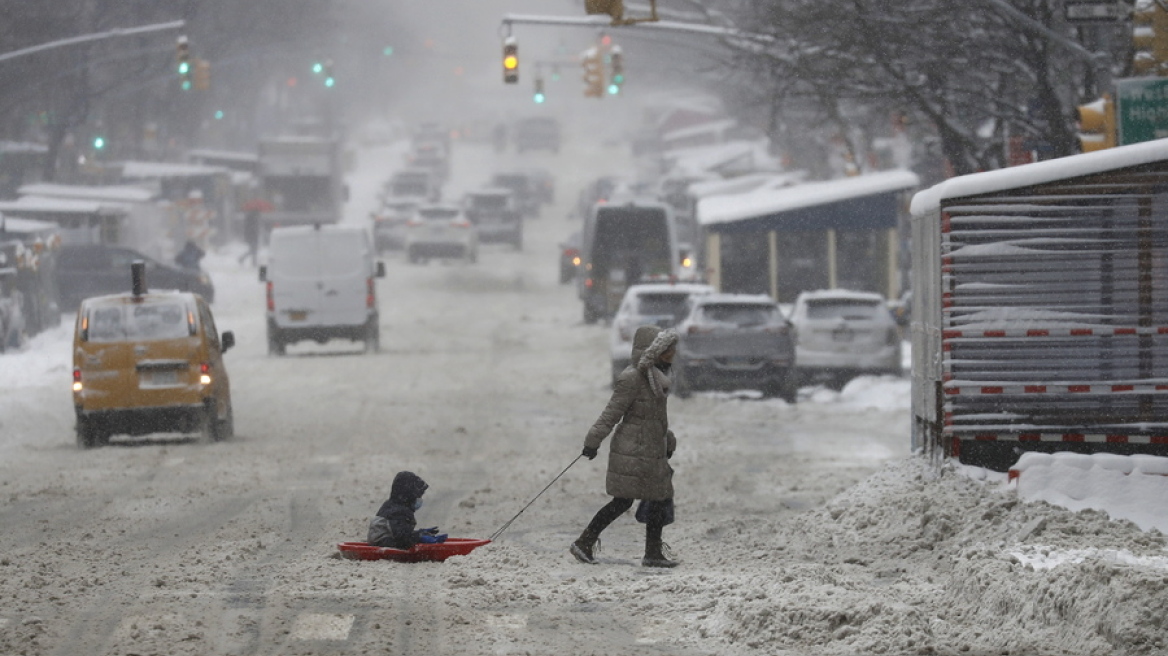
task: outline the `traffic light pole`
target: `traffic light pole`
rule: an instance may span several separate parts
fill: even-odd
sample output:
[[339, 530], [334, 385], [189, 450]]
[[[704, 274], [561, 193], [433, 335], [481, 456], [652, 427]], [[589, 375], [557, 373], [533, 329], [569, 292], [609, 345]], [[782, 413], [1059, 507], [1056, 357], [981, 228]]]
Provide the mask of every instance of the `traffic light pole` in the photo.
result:
[[179, 29], [185, 26], [185, 21], [178, 20], [169, 22], [129, 28], [117, 28], [105, 32], [88, 34], [50, 42], [6, 53], [0, 55], [0, 62], [17, 58], [56, 48], [119, 37], [132, 36], [146, 33]]

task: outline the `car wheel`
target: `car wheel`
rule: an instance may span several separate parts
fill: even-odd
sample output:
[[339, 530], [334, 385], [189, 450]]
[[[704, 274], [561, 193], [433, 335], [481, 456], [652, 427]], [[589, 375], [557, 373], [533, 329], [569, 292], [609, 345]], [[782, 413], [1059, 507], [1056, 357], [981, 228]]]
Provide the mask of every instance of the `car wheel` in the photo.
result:
[[77, 445], [81, 448], [86, 449], [91, 448], [97, 445], [96, 432], [96, 427], [93, 421], [81, 417], [77, 417], [75, 426]]
[[599, 314], [594, 311], [586, 302], [583, 307], [583, 321], [587, 324], [595, 324], [599, 319]]
[[279, 331], [269, 323], [267, 330], [267, 339], [269, 355], [283, 356], [286, 351], [286, 346], [280, 337]]
[[673, 394], [679, 398], [686, 399], [691, 397], [693, 390], [685, 373], [685, 368], [682, 366], [675, 366], [675, 372], [673, 376], [672, 385], [671, 389]]
[[234, 437], [234, 427], [233, 408], [229, 400], [227, 413], [225, 418], [217, 423], [217, 440], [226, 440]]
[[374, 319], [370, 319], [366, 327], [364, 342], [366, 353], [376, 353], [380, 351], [380, 330], [379, 323]]
[[214, 442], [219, 440], [218, 424], [219, 422], [216, 410], [216, 405], [214, 399], [205, 399], [203, 411], [198, 423], [198, 431], [201, 442], [206, 443]]

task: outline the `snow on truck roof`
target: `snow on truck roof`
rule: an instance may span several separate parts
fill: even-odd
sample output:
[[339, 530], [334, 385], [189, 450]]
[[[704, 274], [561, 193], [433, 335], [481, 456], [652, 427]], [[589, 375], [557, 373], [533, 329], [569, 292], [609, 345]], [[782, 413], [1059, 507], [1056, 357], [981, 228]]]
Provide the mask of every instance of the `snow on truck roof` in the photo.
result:
[[699, 223], [703, 225], [726, 223], [815, 206], [828, 204], [865, 197], [909, 190], [919, 185], [919, 179], [916, 174], [906, 170], [895, 170], [827, 181], [805, 183], [777, 189], [765, 189], [743, 194], [716, 196], [701, 199], [698, 204], [697, 214]]
[[225, 167], [165, 162], [125, 161], [123, 165], [122, 174], [123, 178], [157, 178], [196, 177], [209, 176], [229, 173], [230, 169]]
[[118, 214], [126, 211], [122, 205], [94, 200], [86, 200], [32, 196], [24, 196], [14, 201], [0, 201], [0, 211], [16, 215], [20, 215], [25, 212], [35, 214]]
[[911, 213], [915, 216], [937, 211], [943, 201], [954, 198], [960, 198], [1024, 188], [1047, 183], [1168, 160], [1168, 139], [1157, 140], [1013, 167], [952, 178], [916, 194], [911, 202]]
[[47, 183], [34, 183], [21, 186], [17, 192], [23, 196], [34, 196], [91, 200], [101, 200], [127, 202], [147, 202], [158, 199], [158, 194], [150, 189], [131, 185], [111, 185], [105, 186], [83, 185], [74, 185]]

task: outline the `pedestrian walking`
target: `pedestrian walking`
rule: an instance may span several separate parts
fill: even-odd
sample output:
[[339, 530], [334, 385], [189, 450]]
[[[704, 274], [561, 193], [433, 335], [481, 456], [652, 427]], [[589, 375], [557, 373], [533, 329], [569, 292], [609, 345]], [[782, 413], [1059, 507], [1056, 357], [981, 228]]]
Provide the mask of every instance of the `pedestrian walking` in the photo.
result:
[[664, 526], [672, 521], [673, 507], [672, 468], [668, 461], [676, 447], [676, 439], [668, 425], [666, 404], [670, 386], [669, 370], [675, 353], [678, 336], [676, 332], [652, 326], [641, 326], [634, 334], [630, 365], [617, 378], [611, 398], [586, 437], [582, 455], [590, 460], [596, 457], [601, 443], [612, 433], [606, 479], [606, 493], [614, 498], [598, 511], [581, 535], [570, 547], [571, 554], [583, 563], [595, 564], [594, 550], [604, 529], [633, 505], [634, 500], [643, 500], [637, 516], [646, 522], [646, 544], [642, 565], [648, 567], [676, 567], [679, 563], [666, 555], [662, 534]]
[[248, 250], [240, 256], [238, 262], [242, 265], [245, 260], [250, 258], [252, 266], [257, 265], [257, 259], [260, 231], [260, 213], [258, 209], [251, 209], [245, 213], [243, 224], [243, 234]]

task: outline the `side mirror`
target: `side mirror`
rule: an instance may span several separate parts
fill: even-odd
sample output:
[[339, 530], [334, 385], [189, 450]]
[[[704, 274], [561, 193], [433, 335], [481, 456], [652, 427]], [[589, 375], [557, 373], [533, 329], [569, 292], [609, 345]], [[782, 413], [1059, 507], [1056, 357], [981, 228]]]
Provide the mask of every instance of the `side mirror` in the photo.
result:
[[267, 282], [267, 269], [266, 265], [261, 265], [258, 269], [258, 277], [260, 282]]
[[235, 339], [233, 331], [224, 331], [221, 336], [221, 352], [224, 353], [235, 346]]
[[386, 277], [386, 270], [385, 265], [383, 261], [378, 260], [376, 264], [376, 278], [382, 278]]

